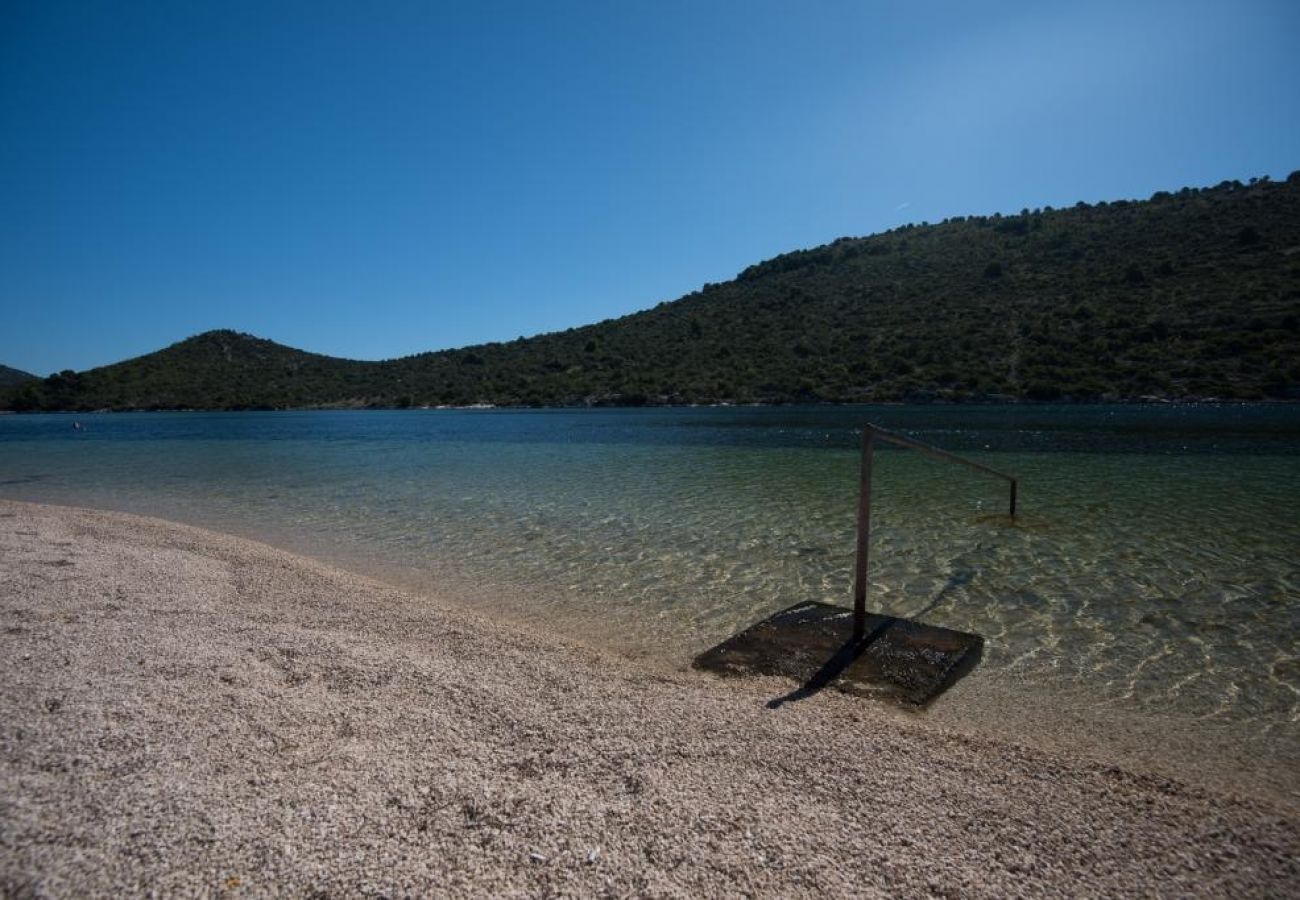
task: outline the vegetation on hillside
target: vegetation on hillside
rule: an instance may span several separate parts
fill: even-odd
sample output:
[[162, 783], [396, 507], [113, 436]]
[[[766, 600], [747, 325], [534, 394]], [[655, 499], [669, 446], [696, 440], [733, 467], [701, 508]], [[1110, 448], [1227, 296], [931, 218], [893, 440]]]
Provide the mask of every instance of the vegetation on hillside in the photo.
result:
[[10, 392], [9, 405], [15, 409], [204, 408], [467, 404], [530, 405], [961, 400], [1300, 399], [1300, 176], [1297, 171], [1283, 184], [1262, 179], [1156, 194], [1149, 199], [1022, 211], [1020, 215], [959, 217], [790, 253], [752, 266], [735, 278], [636, 314], [572, 330], [376, 363], [317, 356], [231, 331], [209, 332], [146, 356], [83, 373], [65, 372]]

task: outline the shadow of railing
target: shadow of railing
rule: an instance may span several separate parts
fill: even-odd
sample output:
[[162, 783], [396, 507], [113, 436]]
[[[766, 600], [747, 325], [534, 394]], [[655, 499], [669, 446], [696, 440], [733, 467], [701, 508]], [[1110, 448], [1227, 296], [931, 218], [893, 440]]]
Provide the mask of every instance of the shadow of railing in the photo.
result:
[[930, 602], [926, 606], [909, 616], [914, 619], [919, 619], [931, 612], [945, 601], [949, 595], [958, 589], [964, 587], [974, 579], [976, 573], [972, 570], [961, 570], [953, 573], [945, 584]]

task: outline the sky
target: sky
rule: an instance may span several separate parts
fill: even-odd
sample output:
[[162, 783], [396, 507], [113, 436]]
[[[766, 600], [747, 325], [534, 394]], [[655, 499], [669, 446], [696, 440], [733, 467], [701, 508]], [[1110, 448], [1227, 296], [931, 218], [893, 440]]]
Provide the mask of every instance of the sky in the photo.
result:
[[781, 253], [917, 221], [1124, 198], [1263, 175], [1281, 180], [1300, 164], [1300, 2], [1143, 2], [869, 2], [676, 0], [587, 2], [201, 2], [9, 0], [0, 4], [0, 363], [40, 374], [109, 364], [214, 328], [232, 328], [319, 353], [373, 360], [569, 328], [655, 306]]

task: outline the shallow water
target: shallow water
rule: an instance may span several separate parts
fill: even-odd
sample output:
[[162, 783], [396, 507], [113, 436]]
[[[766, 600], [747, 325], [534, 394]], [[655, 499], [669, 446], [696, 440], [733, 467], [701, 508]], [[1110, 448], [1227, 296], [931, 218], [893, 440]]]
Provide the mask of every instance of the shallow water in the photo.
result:
[[808, 598], [850, 604], [858, 428], [867, 419], [1020, 476], [1020, 516], [1007, 519], [1004, 483], [909, 451], [884, 448], [876, 455], [871, 607], [985, 635], [984, 669], [1039, 686], [1057, 686], [1109, 710], [1224, 722], [1245, 735], [1274, 737], [1294, 747], [1300, 729], [1300, 408], [1277, 406], [1123, 407], [890, 407], [869, 408], [215, 413], [0, 416], [0, 496], [147, 513], [257, 537], [418, 587], [437, 588], [481, 606], [630, 651], [678, 662], [772, 611]]

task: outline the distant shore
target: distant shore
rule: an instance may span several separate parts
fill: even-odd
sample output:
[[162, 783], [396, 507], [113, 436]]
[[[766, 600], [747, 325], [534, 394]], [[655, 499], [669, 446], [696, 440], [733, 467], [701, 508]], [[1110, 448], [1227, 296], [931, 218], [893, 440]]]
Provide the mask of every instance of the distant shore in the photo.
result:
[[117, 413], [167, 412], [298, 412], [321, 411], [492, 411], [555, 411], [720, 408], [827, 408], [927, 406], [992, 407], [1021, 408], [1072, 406], [1104, 406], [1127, 407], [1163, 406], [1294, 406], [1300, 403], [1300, 398], [1265, 398], [1245, 399], [1212, 397], [1149, 397], [1138, 398], [1034, 400], [1011, 398], [912, 398], [901, 400], [850, 402], [812, 401], [804, 403], [792, 402], [649, 402], [640, 404], [582, 403], [542, 405], [482, 403], [425, 405], [421, 404], [403, 405], [363, 402], [295, 406], [167, 407], [160, 406], [87, 409], [71, 408], [49, 409], [0, 409], [0, 414], [72, 414], [87, 415]]
[[1079, 759], [944, 731], [872, 704], [828, 693], [772, 711], [764, 703], [789, 685], [669, 673], [478, 617], [434, 598], [407, 593], [259, 544], [153, 519], [0, 501], [0, 894], [11, 896], [162, 893], [577, 894], [1077, 895], [1190, 894], [1240, 897], [1286, 894], [1300, 877], [1300, 820], [1281, 808]]

